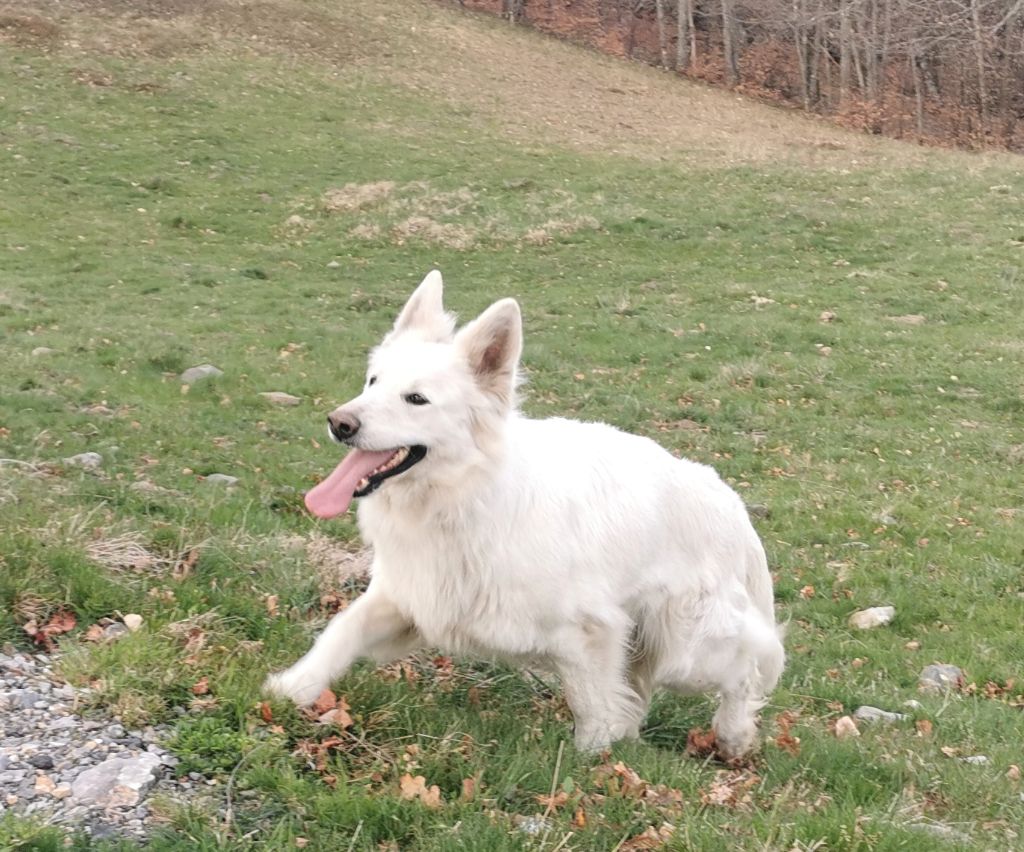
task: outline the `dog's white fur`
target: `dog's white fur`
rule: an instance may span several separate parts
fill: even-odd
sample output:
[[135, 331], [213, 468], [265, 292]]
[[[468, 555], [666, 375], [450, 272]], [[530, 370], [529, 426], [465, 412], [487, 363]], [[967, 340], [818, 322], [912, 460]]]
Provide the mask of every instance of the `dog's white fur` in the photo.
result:
[[[598, 750], [621, 738], [637, 737], [654, 688], [661, 686], [687, 693], [716, 692], [722, 699], [713, 721], [720, 753], [727, 759], [743, 757], [755, 747], [757, 714], [781, 673], [785, 657], [774, 618], [772, 586], [764, 551], [739, 497], [707, 466], [675, 458], [652, 441], [604, 425], [560, 419], [530, 420], [515, 411], [515, 384], [522, 337], [519, 307], [511, 298], [499, 301], [458, 332], [441, 305], [441, 275], [435, 271], [415, 291], [384, 342], [372, 353], [365, 391], [341, 408], [362, 422], [353, 444], [372, 451], [422, 443], [429, 449], [425, 459], [359, 502], [358, 517], [363, 538], [373, 549], [372, 579], [366, 593], [333, 619], [309, 652], [292, 667], [269, 678], [267, 690], [306, 705], [362, 656], [388, 662], [423, 646], [517, 661], [541, 660], [558, 671], [575, 718], [577, 747]], [[402, 397], [414, 391], [428, 398], [429, 405], [410, 405]]]

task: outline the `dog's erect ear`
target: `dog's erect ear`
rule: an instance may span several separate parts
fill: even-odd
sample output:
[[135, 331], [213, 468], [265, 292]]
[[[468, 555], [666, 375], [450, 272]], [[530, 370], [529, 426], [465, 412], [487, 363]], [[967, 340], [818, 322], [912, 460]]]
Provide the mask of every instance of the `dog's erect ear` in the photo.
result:
[[461, 329], [455, 339], [455, 344], [464, 355], [479, 385], [505, 403], [511, 403], [516, 382], [516, 370], [522, 347], [522, 323], [519, 305], [514, 299], [506, 298], [493, 304], [476, 319]]
[[408, 333], [415, 333], [420, 339], [432, 342], [446, 342], [452, 339], [454, 331], [454, 317], [443, 310], [443, 283], [441, 273], [437, 270], [431, 270], [410, 297], [396, 320], [391, 334], [395, 336]]

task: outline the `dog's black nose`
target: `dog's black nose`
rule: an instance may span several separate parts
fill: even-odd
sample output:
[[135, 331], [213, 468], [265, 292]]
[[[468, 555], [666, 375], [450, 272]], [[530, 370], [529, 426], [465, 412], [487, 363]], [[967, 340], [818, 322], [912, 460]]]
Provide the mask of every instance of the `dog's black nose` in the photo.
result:
[[333, 436], [340, 441], [346, 441], [352, 438], [358, 431], [361, 425], [359, 419], [350, 413], [338, 410], [328, 415], [329, 428]]

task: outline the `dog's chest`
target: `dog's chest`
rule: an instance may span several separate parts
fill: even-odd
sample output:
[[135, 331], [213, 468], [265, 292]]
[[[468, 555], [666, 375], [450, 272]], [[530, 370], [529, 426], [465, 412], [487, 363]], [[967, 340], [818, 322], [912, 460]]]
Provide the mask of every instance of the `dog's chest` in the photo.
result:
[[476, 654], [515, 655], [531, 652], [536, 643], [530, 608], [523, 605], [521, 592], [509, 578], [498, 575], [487, 562], [456, 547], [421, 547], [414, 553], [399, 554], [385, 547], [384, 552], [378, 547], [373, 579], [384, 587], [388, 596], [415, 625], [427, 644], [453, 652], [471, 652]]

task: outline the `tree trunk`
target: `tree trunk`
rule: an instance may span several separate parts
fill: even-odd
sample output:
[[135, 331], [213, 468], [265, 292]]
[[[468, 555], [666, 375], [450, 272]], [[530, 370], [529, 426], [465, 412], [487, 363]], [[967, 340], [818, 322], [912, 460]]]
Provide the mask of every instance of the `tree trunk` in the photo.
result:
[[839, 14], [840, 18], [839, 45], [840, 57], [839, 80], [839, 104], [840, 110], [845, 106], [849, 97], [852, 78], [853, 65], [852, 60], [852, 30], [850, 18], [850, 0], [840, 0]]
[[987, 90], [988, 86], [986, 68], [985, 44], [980, 12], [980, 0], [971, 0], [971, 17], [977, 78], [977, 101], [980, 130], [983, 137], [987, 134], [988, 126]]
[[725, 81], [727, 86], [733, 87], [739, 83], [739, 66], [736, 22], [734, 0], [721, 0]]
[[655, 0], [655, 7], [659, 44], [660, 66], [663, 68], [669, 68], [668, 57], [668, 49], [666, 25], [664, 4], [666, 0]]
[[692, 16], [692, 0], [677, 0], [677, 18], [676, 71], [684, 71], [690, 64], [692, 57], [689, 41]]

